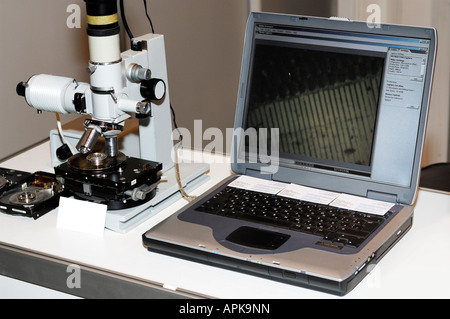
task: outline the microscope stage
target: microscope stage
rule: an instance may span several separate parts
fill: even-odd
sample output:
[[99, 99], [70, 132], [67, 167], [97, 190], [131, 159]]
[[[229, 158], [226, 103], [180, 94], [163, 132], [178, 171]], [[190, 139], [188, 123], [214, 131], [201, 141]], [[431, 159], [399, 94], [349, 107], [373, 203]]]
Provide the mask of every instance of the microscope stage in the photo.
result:
[[[110, 167], [103, 169], [80, 169], [69, 164], [75, 161], [69, 161], [55, 168], [56, 175], [64, 181], [63, 183], [66, 191], [81, 199], [108, 205], [109, 210], [123, 209], [138, 206], [153, 198], [155, 194], [157, 184], [160, 179], [160, 172], [162, 169], [162, 164], [143, 160], [131, 157], [127, 157], [117, 166]], [[133, 200], [131, 195], [133, 191], [142, 186], [147, 186], [151, 189], [143, 200]], [[76, 157], [75, 163], [85, 162], [80, 157]], [[82, 163], [81, 167], [86, 167]]]

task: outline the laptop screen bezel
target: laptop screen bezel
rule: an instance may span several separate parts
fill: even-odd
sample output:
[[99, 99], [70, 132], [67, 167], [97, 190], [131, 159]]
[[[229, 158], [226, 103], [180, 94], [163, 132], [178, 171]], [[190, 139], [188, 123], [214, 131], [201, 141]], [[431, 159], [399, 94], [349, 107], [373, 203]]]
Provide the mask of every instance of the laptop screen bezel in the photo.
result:
[[[248, 19], [242, 64], [241, 76], [237, 103], [235, 123], [235, 135], [232, 145], [231, 164], [233, 172], [237, 174], [248, 174], [262, 178], [291, 183], [333, 191], [409, 204], [413, 202], [416, 195], [421, 160], [423, 149], [424, 136], [429, 105], [436, 50], [436, 29], [428, 28], [393, 25], [382, 25], [378, 28], [368, 26], [365, 22], [341, 21], [320, 18], [264, 13], [252, 13]], [[255, 40], [255, 25], [259, 23], [265, 23], [301, 27], [320, 30], [328, 30], [388, 36], [419, 38], [430, 40], [429, 53], [419, 124], [417, 132], [417, 141], [414, 153], [413, 168], [410, 185], [400, 185], [387, 181], [374, 180], [370, 178], [356, 176], [347, 172], [331, 171], [313, 168], [307, 165], [283, 165], [282, 160], [278, 163], [273, 162], [263, 163], [252, 161], [248, 161], [248, 154], [244, 154], [243, 139], [240, 133], [245, 125], [246, 104], [251, 64]], [[268, 165], [278, 165], [276, 170], [267, 169]]]

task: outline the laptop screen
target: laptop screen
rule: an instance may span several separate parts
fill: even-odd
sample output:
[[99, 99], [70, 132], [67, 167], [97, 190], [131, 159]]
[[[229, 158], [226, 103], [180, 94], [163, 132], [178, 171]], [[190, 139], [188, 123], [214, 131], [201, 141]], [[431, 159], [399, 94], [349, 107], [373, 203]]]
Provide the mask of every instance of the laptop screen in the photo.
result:
[[[404, 186], [410, 186], [422, 108], [430, 40], [417, 38], [291, 26], [255, 22], [252, 52], [250, 56], [243, 123], [243, 129], [255, 128], [258, 133], [262, 128], [270, 130], [278, 129], [279, 166], [329, 172]], [[268, 151], [273, 142], [268, 134]]]

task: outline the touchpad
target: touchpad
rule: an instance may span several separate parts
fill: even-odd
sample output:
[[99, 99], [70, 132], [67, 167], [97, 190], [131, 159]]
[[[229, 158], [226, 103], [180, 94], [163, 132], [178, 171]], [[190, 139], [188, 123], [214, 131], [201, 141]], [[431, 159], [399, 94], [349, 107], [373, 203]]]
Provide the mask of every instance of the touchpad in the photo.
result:
[[290, 235], [258, 229], [250, 227], [244, 226], [236, 230], [227, 237], [226, 240], [236, 244], [254, 248], [270, 250], [275, 250], [287, 241], [290, 237]]

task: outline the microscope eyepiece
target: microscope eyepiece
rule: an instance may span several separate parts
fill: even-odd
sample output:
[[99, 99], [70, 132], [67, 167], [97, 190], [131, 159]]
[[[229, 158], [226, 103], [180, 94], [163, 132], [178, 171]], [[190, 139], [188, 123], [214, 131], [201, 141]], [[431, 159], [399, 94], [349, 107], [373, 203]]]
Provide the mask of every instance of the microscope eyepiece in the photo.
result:
[[110, 36], [115, 35], [120, 33], [119, 21], [117, 3], [115, 0], [85, 0], [86, 4], [87, 14], [87, 19], [88, 25], [87, 32], [89, 36], [100, 37]]
[[86, 3], [87, 13], [88, 15], [99, 16], [103, 16], [110, 15], [116, 13], [117, 13], [117, 1], [115, 0], [84, 0]]
[[89, 43], [91, 62], [96, 63], [113, 63], [120, 60], [120, 40], [119, 36], [120, 32], [119, 19], [117, 1], [115, 0], [84, 0], [86, 4], [87, 16], [87, 32], [89, 40]]

